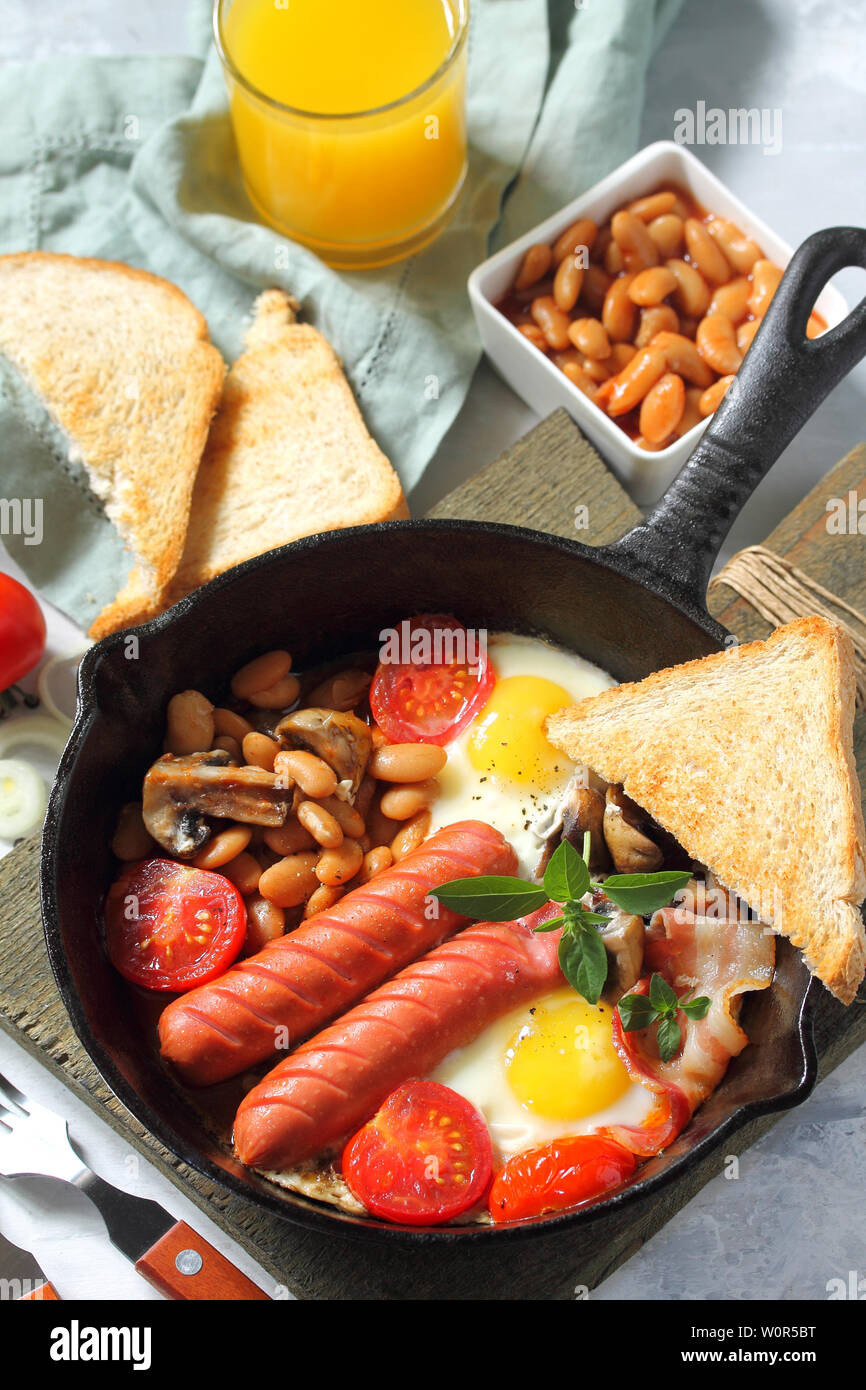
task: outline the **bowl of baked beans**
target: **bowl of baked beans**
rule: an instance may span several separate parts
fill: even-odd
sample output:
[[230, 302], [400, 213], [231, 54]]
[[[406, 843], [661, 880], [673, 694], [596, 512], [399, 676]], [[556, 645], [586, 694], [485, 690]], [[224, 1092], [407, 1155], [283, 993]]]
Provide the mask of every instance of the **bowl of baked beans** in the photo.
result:
[[[791, 247], [744, 205], [688, 150], [670, 141], [651, 144], [573, 202], [480, 265], [468, 280], [470, 297], [485, 351], [507, 383], [542, 416], [564, 406], [641, 506], [656, 502], [682, 467], [715, 410], [731, 389], [793, 252]], [[815, 302], [806, 335], [815, 338], [847, 317], [848, 305], [839, 293], [828, 285]]]

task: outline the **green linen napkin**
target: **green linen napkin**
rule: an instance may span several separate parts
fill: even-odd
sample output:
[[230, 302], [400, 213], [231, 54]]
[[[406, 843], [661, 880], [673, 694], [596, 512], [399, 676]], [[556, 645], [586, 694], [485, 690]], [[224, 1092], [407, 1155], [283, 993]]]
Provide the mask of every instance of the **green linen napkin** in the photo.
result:
[[[85, 57], [11, 66], [0, 71], [0, 252], [39, 248], [126, 261], [178, 283], [206, 316], [213, 341], [230, 363], [239, 353], [253, 298], [273, 284], [291, 291], [342, 358], [369, 428], [394, 464], [407, 491], [419, 480], [462, 404], [481, 351], [464, 287], [468, 274], [486, 255], [565, 203], [635, 151], [646, 67], [682, 0], [473, 0], [469, 58], [470, 171], [452, 224], [433, 246], [407, 261], [378, 271], [334, 273], [311, 253], [256, 222], [239, 177], [220, 64], [210, 44], [210, 0], [192, 0], [188, 19], [196, 57]], [[0, 365], [0, 497], [43, 500], [42, 538], [4, 535], [9, 550], [41, 592], [86, 627], [120, 587], [130, 562], [61, 436], [10, 367]]]

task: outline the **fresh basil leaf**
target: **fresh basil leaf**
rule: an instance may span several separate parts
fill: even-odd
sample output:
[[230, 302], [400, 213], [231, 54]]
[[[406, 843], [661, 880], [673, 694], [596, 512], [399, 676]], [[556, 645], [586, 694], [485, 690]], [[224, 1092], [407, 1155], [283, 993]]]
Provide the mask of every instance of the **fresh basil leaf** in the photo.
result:
[[681, 1030], [674, 1016], [667, 1016], [660, 1021], [657, 1034], [657, 1041], [660, 1058], [664, 1062], [670, 1061], [679, 1049], [681, 1042]]
[[636, 915], [645, 916], [667, 905], [680, 890], [689, 882], [691, 876], [688, 872], [666, 871], [660, 873], [646, 874], [610, 875], [601, 886], [607, 897], [623, 910]]
[[586, 909], [582, 909], [580, 916], [580, 920], [585, 924], [592, 925], [605, 924], [609, 925], [611, 920], [610, 915], [596, 912]]
[[608, 967], [607, 953], [599, 936], [592, 928], [580, 929], [567, 928], [563, 933], [559, 948], [559, 963], [564, 975], [573, 988], [591, 1004], [597, 1003], [606, 982]]
[[678, 1002], [676, 993], [660, 974], [654, 973], [651, 978], [649, 990], [649, 999], [656, 1011], [660, 1014], [670, 1013], [676, 1010]]
[[694, 1020], [699, 1020], [705, 1017], [711, 1006], [712, 1000], [705, 996], [686, 1001], [680, 1000], [679, 1006], [688, 1018]]
[[639, 994], [628, 994], [618, 1002], [617, 1007], [624, 1031], [629, 1032], [639, 1030], [650, 1026], [657, 1016], [656, 1012], [647, 996]]
[[550, 899], [544, 887], [510, 876], [480, 876], [454, 880], [429, 891], [430, 895], [454, 912], [477, 920], [494, 921], [510, 921], [527, 914], [545, 905]]
[[531, 928], [536, 933], [546, 933], [551, 932], [566, 923], [566, 918], [560, 915]]
[[586, 864], [577, 851], [567, 840], [563, 840], [554, 852], [546, 868], [543, 880], [544, 888], [551, 900], [562, 903], [578, 901], [589, 889], [589, 872]]

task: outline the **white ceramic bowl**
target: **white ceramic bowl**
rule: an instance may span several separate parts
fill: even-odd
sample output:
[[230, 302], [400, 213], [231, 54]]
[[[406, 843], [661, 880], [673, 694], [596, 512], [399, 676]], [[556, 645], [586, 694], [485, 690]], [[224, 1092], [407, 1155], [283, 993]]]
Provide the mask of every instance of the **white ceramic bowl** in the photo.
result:
[[[792, 256], [792, 248], [751, 211], [688, 150], [670, 141], [649, 145], [578, 198], [476, 268], [468, 280], [470, 298], [485, 351], [507, 383], [542, 416], [563, 406], [641, 506], [656, 502], [685, 463], [708, 421], [701, 423], [663, 451], [649, 452], [642, 449], [608, 416], [573, 385], [564, 374], [494, 307], [509, 290], [527, 247], [539, 242], [551, 243], [578, 217], [587, 216], [602, 224], [621, 206], [671, 182], [687, 189], [706, 210], [732, 220], [760, 245], [766, 257], [785, 267]], [[832, 328], [848, 314], [848, 304], [833, 287], [826, 287], [814, 306]]]

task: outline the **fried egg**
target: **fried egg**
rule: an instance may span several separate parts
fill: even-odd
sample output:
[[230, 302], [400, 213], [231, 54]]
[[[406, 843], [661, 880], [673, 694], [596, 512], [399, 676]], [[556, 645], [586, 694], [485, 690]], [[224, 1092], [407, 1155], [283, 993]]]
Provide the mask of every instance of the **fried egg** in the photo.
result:
[[486, 1119], [494, 1146], [501, 1160], [561, 1138], [586, 1134], [612, 1124], [639, 1125], [649, 1116], [654, 1096], [630, 1078], [612, 1043], [611, 1028], [613, 1010], [605, 1003], [590, 1004], [568, 986], [556, 990], [503, 1016], [470, 1044], [449, 1054], [431, 1077], [447, 1085], [474, 1104]]
[[516, 849], [520, 876], [534, 878], [544, 836], [539, 829], [556, 812], [575, 766], [546, 739], [543, 729], [544, 718], [568, 705], [616, 684], [607, 674], [582, 658], [537, 639], [509, 634], [491, 634], [487, 648], [497, 679], [489, 700], [462, 734], [447, 747], [448, 762], [438, 777], [440, 791], [433, 806], [431, 831], [467, 817], [483, 820], [500, 830]]

